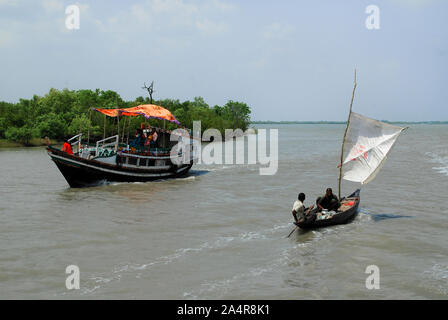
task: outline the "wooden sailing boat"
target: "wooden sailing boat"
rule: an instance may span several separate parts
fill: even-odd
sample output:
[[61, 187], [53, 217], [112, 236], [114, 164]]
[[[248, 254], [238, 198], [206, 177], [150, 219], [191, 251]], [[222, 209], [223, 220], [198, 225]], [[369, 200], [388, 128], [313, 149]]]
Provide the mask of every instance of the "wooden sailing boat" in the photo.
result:
[[340, 199], [341, 205], [334, 215], [328, 215], [323, 219], [317, 218], [317, 207], [302, 221], [294, 224], [301, 228], [315, 228], [322, 227], [350, 222], [357, 215], [360, 201], [360, 188], [347, 197], [341, 198], [341, 183], [342, 179], [365, 184], [373, 180], [381, 169], [387, 158], [387, 157], [398, 137], [405, 128], [396, 126], [376, 120], [368, 118], [362, 115], [352, 112], [353, 100], [356, 87], [356, 71], [355, 69], [354, 86], [350, 106], [350, 110], [344, 135], [341, 150], [338, 184], [338, 198]]

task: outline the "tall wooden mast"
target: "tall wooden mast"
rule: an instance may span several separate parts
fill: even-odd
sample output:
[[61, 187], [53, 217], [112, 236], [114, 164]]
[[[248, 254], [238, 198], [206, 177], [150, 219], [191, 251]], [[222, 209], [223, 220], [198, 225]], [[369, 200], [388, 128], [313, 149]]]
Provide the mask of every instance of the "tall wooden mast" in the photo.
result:
[[342, 143], [341, 152], [340, 162], [339, 167], [338, 190], [338, 198], [341, 199], [341, 190], [342, 170], [342, 166], [344, 154], [344, 149], [345, 141], [350, 122], [351, 115], [352, 111], [352, 107], [354, 98], [355, 90], [357, 85], [356, 78], [356, 69], [355, 67], [354, 76], [354, 84], [350, 105], [350, 109], [346, 126]]

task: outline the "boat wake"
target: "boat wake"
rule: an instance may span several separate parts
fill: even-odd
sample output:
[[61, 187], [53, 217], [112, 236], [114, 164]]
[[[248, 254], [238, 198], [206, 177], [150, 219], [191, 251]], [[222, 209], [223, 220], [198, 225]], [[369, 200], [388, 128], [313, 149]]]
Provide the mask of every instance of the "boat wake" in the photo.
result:
[[[347, 233], [347, 229], [353, 228], [353, 224], [343, 224], [326, 228], [311, 230], [298, 229], [291, 237], [292, 246], [289, 246], [281, 250], [274, 256], [272, 256], [270, 261], [226, 279], [204, 281], [197, 288], [184, 292], [182, 298], [195, 300], [200, 299], [227, 299], [236, 287], [242, 287], [244, 283], [253, 283], [254, 279], [265, 279], [278, 276], [278, 270], [293, 270], [292, 273], [309, 268], [314, 268], [315, 259], [316, 244], [326, 241], [331, 242], [339, 242]], [[291, 224], [283, 224], [268, 230], [254, 234], [248, 233], [240, 235], [239, 241], [243, 241], [246, 239], [272, 239], [269, 234], [281, 235], [283, 242], [287, 234], [294, 226]], [[389, 218], [403, 218], [408, 216], [404, 216], [389, 214], [376, 214], [361, 208], [360, 212], [367, 214], [361, 215], [355, 218], [354, 224], [363, 223], [372, 219], [376, 221]]]
[[442, 166], [432, 167], [432, 169], [444, 175], [448, 176], [448, 155], [441, 155], [431, 152], [427, 152], [426, 155], [430, 158], [429, 162], [434, 163], [441, 165]]
[[103, 180], [90, 184], [86, 185], [86, 187], [90, 187], [92, 188], [97, 187], [112, 186], [133, 185], [142, 185], [156, 183], [168, 182], [179, 181], [186, 181], [195, 180], [197, 175], [198, 176], [208, 173], [207, 172], [203, 173], [201, 172], [198, 174], [189, 174], [183, 177], [172, 178], [168, 179], [159, 179], [146, 182], [118, 182]]
[[[312, 249], [315, 245], [324, 239], [332, 241], [344, 236], [345, 232], [340, 232], [346, 229], [349, 225], [340, 225], [329, 228], [305, 231], [301, 230], [295, 232], [295, 236], [290, 237], [296, 241], [290, 242], [285, 238], [294, 226], [290, 223], [276, 224], [272, 227], [259, 230], [243, 232], [227, 236], [219, 236], [203, 242], [193, 247], [185, 247], [177, 249], [171, 254], [161, 256], [150, 261], [139, 263], [128, 263], [117, 265], [109, 272], [91, 275], [82, 286], [81, 295], [91, 295], [95, 294], [105, 287], [129, 277], [141, 278], [144, 273], [159, 267], [166, 266], [177, 262], [181, 263], [182, 259], [194, 257], [199, 254], [209, 253], [218, 250], [240, 246], [246, 243], [254, 244], [258, 242], [262, 246], [267, 242], [280, 241], [292, 244], [281, 250], [267, 262], [256, 267], [250, 268], [227, 279], [211, 280], [204, 281], [193, 288], [184, 292], [181, 298], [185, 299], [220, 298], [228, 296], [231, 290], [242, 283], [249, 282], [261, 276], [274, 275], [279, 269], [286, 268], [297, 263], [298, 259], [304, 264], [313, 256]], [[361, 212], [365, 213], [367, 217], [371, 217], [375, 220], [375, 216], [383, 217], [383, 215], [374, 214], [362, 208]]]
[[210, 173], [210, 171], [208, 170], [190, 170], [188, 174], [188, 176], [200, 176]]
[[[285, 238], [288, 233], [294, 226], [290, 223], [276, 224], [272, 227], [259, 230], [243, 232], [227, 236], [219, 236], [203, 242], [193, 247], [185, 247], [177, 249], [173, 253], [159, 257], [147, 262], [117, 265], [109, 272], [91, 275], [82, 286], [81, 295], [94, 295], [105, 287], [121, 281], [128, 277], [139, 278], [146, 272], [181, 261], [186, 258], [193, 257], [198, 254], [210, 253], [217, 250], [232, 248], [246, 244], [257, 244], [262, 247], [266, 242], [279, 241], [289, 243]], [[300, 262], [305, 264], [312, 257], [315, 244], [320, 242], [324, 238], [329, 241], [334, 241], [334, 237], [338, 239], [346, 233], [341, 232], [348, 225], [339, 225], [334, 227], [317, 230], [306, 231], [306, 233], [296, 232], [296, 241], [280, 250], [266, 262], [256, 267], [250, 268], [229, 278], [204, 281], [193, 288], [184, 292], [181, 298], [185, 299], [220, 298], [227, 297], [234, 288], [242, 283], [248, 283], [261, 276], [274, 276], [279, 269], [288, 268], [297, 263], [298, 255]]]
[[206, 173], [212, 172], [216, 172], [228, 170], [232, 170], [243, 169], [251, 171], [259, 170], [259, 166], [255, 164], [226, 164], [224, 165], [209, 165], [205, 166], [201, 164], [199, 168], [194, 170], [190, 170], [190, 173], [196, 171], [206, 171]]
[[254, 268], [250, 269], [246, 272], [237, 274], [231, 278], [222, 280], [214, 281], [207, 281], [201, 284], [200, 289], [186, 292], [183, 293], [183, 298], [192, 300], [205, 299], [209, 299], [212, 294], [214, 299], [216, 296], [220, 298], [228, 294], [232, 287], [236, 284], [247, 278], [257, 277], [258, 278], [263, 275], [278, 269], [280, 267], [285, 263], [285, 259], [279, 259], [274, 261], [268, 265]]
[[[289, 269], [295, 271], [310, 268], [315, 269], [317, 244], [322, 242], [323, 238], [331, 242], [341, 241], [341, 239], [346, 233], [340, 231], [348, 227], [346, 225], [338, 225], [333, 227], [314, 230], [300, 230], [296, 234], [296, 240], [289, 246], [280, 250], [267, 261], [256, 267], [250, 268], [247, 271], [236, 274], [230, 278], [217, 280], [206, 280], [194, 289], [184, 292], [182, 298], [194, 300], [203, 299], [228, 299], [234, 296], [234, 291], [245, 290], [245, 284], [249, 284], [253, 285], [254, 281], [263, 281], [263, 285], [267, 286], [270, 279], [274, 279], [275, 284], [279, 276], [282, 280]], [[289, 223], [275, 228], [283, 233], [291, 227]], [[268, 292], [266, 297], [261, 293], [260, 299], [271, 298]], [[300, 281], [300, 286], [303, 286], [304, 281]]]
[[83, 286], [83, 290], [80, 295], [85, 295], [92, 294], [103, 286], [116, 281], [120, 281], [125, 274], [135, 275], [138, 279], [143, 271], [159, 266], [167, 265], [190, 255], [205, 251], [211, 251], [225, 248], [250, 241], [270, 241], [273, 239], [278, 239], [277, 233], [283, 234], [285, 230], [292, 225], [288, 223], [289, 224], [275, 225], [274, 227], [265, 229], [258, 231], [243, 232], [234, 236], [225, 236], [218, 237], [210, 241], [207, 241], [195, 247], [191, 247], [177, 249], [174, 253], [159, 257], [149, 262], [138, 264], [125, 264], [117, 266], [108, 274], [96, 275], [92, 275]]
[[428, 270], [424, 271], [424, 275], [428, 282], [430, 282], [431, 287], [429, 288], [435, 289], [440, 294], [442, 294], [446, 296], [448, 295], [448, 290], [445, 284], [447, 283], [448, 279], [448, 266], [435, 263], [430, 270]]

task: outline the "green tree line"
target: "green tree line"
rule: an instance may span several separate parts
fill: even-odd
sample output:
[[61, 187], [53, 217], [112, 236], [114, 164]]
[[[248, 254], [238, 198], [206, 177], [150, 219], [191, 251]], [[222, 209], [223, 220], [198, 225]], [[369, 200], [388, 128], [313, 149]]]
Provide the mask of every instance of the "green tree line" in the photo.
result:
[[[117, 92], [99, 90], [81, 90], [75, 91], [66, 89], [62, 90], [51, 89], [43, 97], [35, 95], [30, 99], [21, 99], [16, 103], [0, 102], [0, 139], [22, 143], [26, 145], [34, 138], [43, 138], [47, 136], [51, 139], [60, 140], [67, 136], [74, 135], [81, 132], [86, 136], [88, 131], [92, 140], [117, 134], [118, 128], [120, 128], [120, 135], [131, 133], [144, 121], [144, 117], [120, 117], [119, 124], [116, 118], [107, 118], [102, 114], [91, 110], [91, 108], [126, 108], [149, 103], [149, 98], [138, 97], [133, 101], [124, 101]], [[228, 128], [234, 129], [239, 128], [246, 130], [250, 123], [250, 115], [251, 111], [248, 105], [241, 102], [229, 101], [223, 106], [209, 106], [202, 97], [197, 97], [192, 101], [181, 101], [173, 99], [154, 100], [153, 104], [159, 105], [171, 111], [178, 121], [187, 128], [192, 128], [193, 121], [200, 120], [202, 131], [214, 127], [222, 132]], [[145, 122], [155, 126], [161, 126], [161, 123], [154, 119], [150, 119]], [[167, 122], [166, 127], [170, 129], [177, 128], [175, 124]]]

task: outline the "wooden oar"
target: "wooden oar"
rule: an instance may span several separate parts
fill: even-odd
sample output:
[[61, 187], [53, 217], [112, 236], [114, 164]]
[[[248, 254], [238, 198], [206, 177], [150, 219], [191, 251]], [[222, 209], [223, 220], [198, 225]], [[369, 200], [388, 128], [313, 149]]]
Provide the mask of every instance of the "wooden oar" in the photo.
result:
[[291, 236], [294, 231], [297, 231], [295, 230], [299, 227], [297, 226], [295, 226], [295, 227], [290, 233], [287, 237], [288, 238]]

